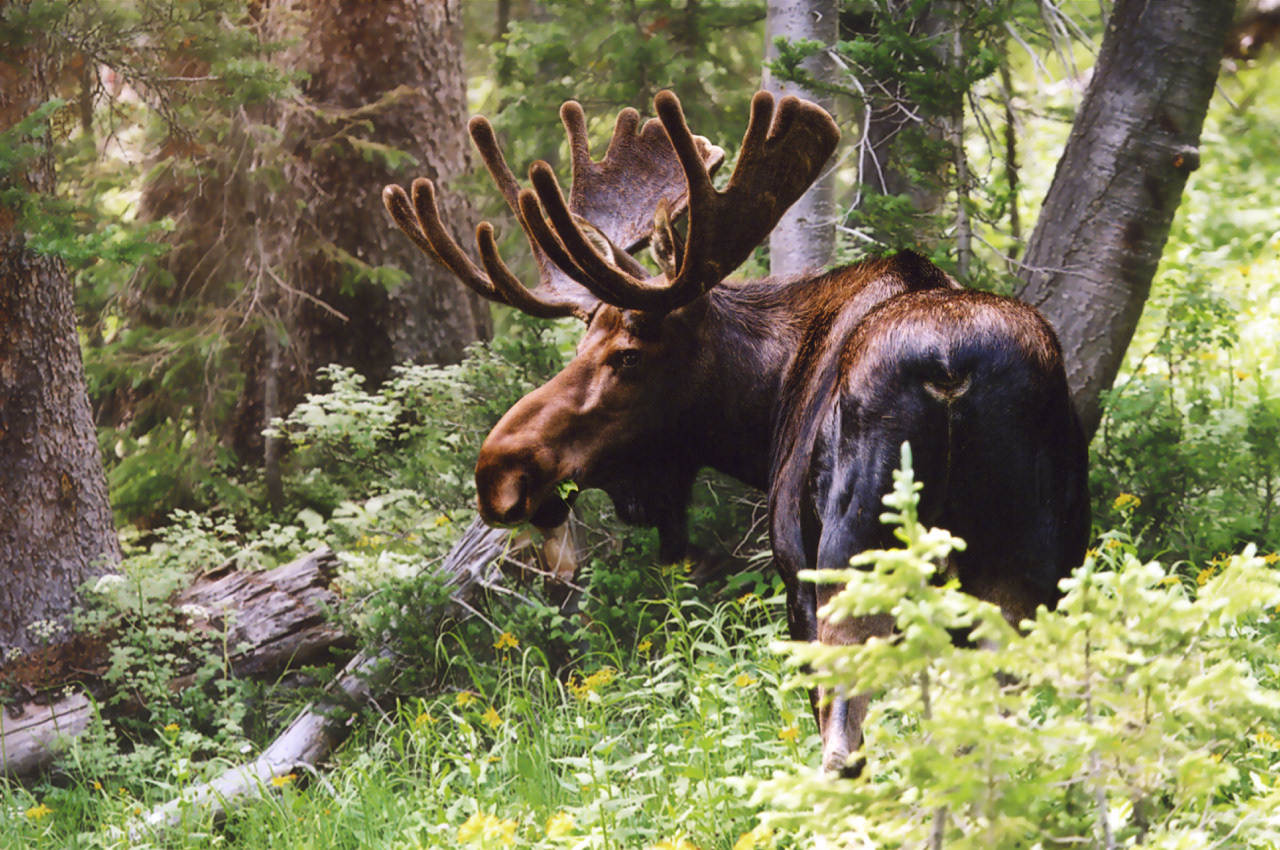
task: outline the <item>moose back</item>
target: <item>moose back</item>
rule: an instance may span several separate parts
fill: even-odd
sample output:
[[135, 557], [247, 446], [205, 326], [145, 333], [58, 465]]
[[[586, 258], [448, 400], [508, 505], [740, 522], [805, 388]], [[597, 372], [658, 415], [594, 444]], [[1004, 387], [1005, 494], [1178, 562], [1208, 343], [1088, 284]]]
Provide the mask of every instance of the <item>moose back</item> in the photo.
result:
[[[837, 588], [799, 582], [802, 568], [844, 568], [858, 551], [893, 544], [878, 519], [902, 442], [910, 441], [922, 490], [921, 519], [963, 537], [969, 546], [948, 565], [966, 591], [998, 605], [1014, 624], [1058, 600], [1058, 581], [1083, 559], [1089, 529], [1085, 440], [1069, 396], [1060, 347], [1050, 327], [1032, 308], [1011, 299], [965, 290], [932, 263], [909, 251], [801, 279], [725, 282], [815, 179], [836, 147], [840, 131], [824, 109], [804, 101], [757, 92], [735, 169], [723, 191], [711, 184], [724, 152], [688, 129], [677, 97], [664, 91], [654, 99], [658, 118], [642, 124], [634, 109], [621, 112], [604, 159], [591, 159], [583, 110], [573, 101], [561, 107], [572, 159], [573, 181], [568, 201], [545, 161], [530, 166], [531, 188], [521, 188], [505, 161], [489, 123], [477, 115], [468, 127], [489, 172], [528, 237], [540, 273], [537, 287], [526, 289], [501, 260], [490, 224], [477, 227], [478, 267], [441, 223], [430, 180], [384, 189], [384, 201], [395, 222], [425, 253], [483, 296], [541, 318], [576, 316], [587, 326], [574, 358], [562, 372], [518, 402], [495, 426], [482, 446], [476, 470], [480, 513], [489, 523], [558, 527], [571, 510], [558, 485], [566, 481], [607, 492], [624, 521], [658, 528], [662, 556], [677, 559], [687, 543], [687, 509], [696, 472], [708, 465], [768, 493], [773, 557], [786, 586], [792, 639], [845, 645], [890, 630], [885, 616], [826, 623], [816, 611]], [[861, 742], [866, 696], [842, 692], [813, 694], [826, 768], [840, 770]], [[647, 245], [661, 273], [651, 274], [631, 255]], [[684, 234], [673, 223], [687, 213]]]

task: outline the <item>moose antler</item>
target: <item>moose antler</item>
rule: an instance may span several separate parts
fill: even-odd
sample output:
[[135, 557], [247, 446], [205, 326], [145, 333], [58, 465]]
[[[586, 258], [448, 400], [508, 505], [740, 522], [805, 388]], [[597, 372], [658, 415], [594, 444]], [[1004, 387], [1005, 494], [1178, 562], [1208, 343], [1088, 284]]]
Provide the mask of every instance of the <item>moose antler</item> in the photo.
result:
[[[645, 275], [644, 268], [626, 252], [642, 247], [652, 235], [654, 210], [660, 206], [675, 215], [683, 211], [689, 201], [683, 156], [694, 156], [704, 173], [713, 173], [723, 160], [724, 152], [704, 138], [690, 136], [685, 154], [675, 151], [661, 122], [653, 118], [641, 127], [638, 112], [628, 108], [619, 113], [606, 155], [599, 163], [590, 158], [585, 118], [580, 105], [570, 100], [559, 110], [568, 136], [573, 168], [573, 182], [568, 205], [561, 195], [559, 212], [572, 224], [578, 245], [589, 244], [592, 255], [629, 275]], [[490, 174], [529, 239], [539, 270], [539, 285], [527, 290], [499, 257], [491, 223], [480, 223], [476, 236], [483, 272], [462, 250], [441, 222], [432, 181], [420, 177], [411, 185], [412, 199], [400, 186], [390, 185], [383, 190], [383, 202], [399, 228], [426, 254], [484, 297], [543, 319], [571, 315], [587, 320], [600, 300], [613, 301], [614, 291], [580, 269], [545, 221], [534, 192], [520, 187], [504, 158], [491, 125], [482, 116], [474, 116], [468, 130]]]
[[[620, 267], [595, 249], [575, 220], [571, 204], [567, 206], [553, 172], [544, 162], [535, 162], [529, 171], [537, 199], [552, 227], [534, 229], [534, 236], [547, 253], [562, 245], [566, 258], [586, 276], [585, 286], [613, 305], [625, 309], [664, 313], [679, 308], [707, 292], [742, 263], [816, 178], [838, 143], [841, 132], [827, 112], [814, 104], [789, 96], [781, 100], [775, 117], [773, 95], [761, 90], [753, 97], [751, 117], [733, 175], [724, 191], [716, 190], [675, 94], [664, 90], [655, 97], [656, 110], [683, 169], [688, 188], [689, 223], [687, 241], [682, 248], [661, 203], [654, 206], [660, 240], [669, 254], [663, 275], [643, 277]], [[535, 211], [523, 191], [519, 198], [529, 218]]]

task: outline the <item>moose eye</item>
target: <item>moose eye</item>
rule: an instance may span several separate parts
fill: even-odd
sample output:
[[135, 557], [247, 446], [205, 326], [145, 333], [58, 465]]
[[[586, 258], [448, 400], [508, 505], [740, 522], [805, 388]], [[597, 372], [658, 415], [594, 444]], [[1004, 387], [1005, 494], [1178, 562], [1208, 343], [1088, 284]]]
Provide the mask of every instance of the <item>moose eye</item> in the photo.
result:
[[635, 349], [628, 349], [620, 352], [618, 360], [620, 366], [627, 369], [634, 368], [640, 364], [641, 360], [641, 352]]

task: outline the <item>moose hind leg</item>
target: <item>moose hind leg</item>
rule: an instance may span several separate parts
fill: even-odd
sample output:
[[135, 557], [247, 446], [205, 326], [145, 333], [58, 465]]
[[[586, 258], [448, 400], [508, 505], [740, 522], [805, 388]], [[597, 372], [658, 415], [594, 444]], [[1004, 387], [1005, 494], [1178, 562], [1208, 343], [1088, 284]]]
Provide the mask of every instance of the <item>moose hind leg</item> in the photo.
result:
[[[863, 759], [858, 759], [853, 765], [849, 764], [849, 757], [861, 749], [863, 742], [863, 727], [869, 706], [870, 694], [864, 691], [850, 694], [844, 687], [828, 688], [819, 686], [811, 696], [815, 700], [818, 723], [823, 741], [822, 765], [824, 769], [851, 778], [861, 773]], [[889, 615], [874, 615], [863, 617], [849, 618], [835, 625], [823, 619], [819, 622], [819, 641], [827, 645], [858, 645], [873, 637], [887, 637], [893, 630], [893, 618]]]

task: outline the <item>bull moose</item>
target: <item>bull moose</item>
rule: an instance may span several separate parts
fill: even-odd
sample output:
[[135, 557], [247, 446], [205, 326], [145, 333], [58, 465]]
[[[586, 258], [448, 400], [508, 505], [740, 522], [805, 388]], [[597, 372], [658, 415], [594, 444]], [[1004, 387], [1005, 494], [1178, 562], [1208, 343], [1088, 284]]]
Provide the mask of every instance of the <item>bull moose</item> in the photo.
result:
[[[468, 129], [489, 172], [528, 237], [541, 275], [537, 287], [527, 290], [501, 260], [489, 222], [476, 229], [482, 270], [461, 250], [442, 224], [430, 180], [414, 180], [411, 196], [398, 186], [387, 186], [382, 197], [395, 222], [425, 253], [482, 296], [538, 317], [577, 317], [587, 325], [574, 359], [557, 376], [519, 401], [491, 430], [475, 467], [480, 514], [489, 523], [556, 527], [569, 515], [562, 482], [606, 491], [624, 522], [658, 528], [662, 557], [678, 559], [687, 543], [687, 506], [699, 468], [714, 468], [768, 493], [772, 555], [786, 586], [789, 629], [793, 640], [846, 644], [889, 632], [887, 616], [826, 623], [817, 610], [838, 588], [798, 581], [802, 568], [844, 568], [860, 550], [894, 545], [877, 518], [904, 440], [913, 446], [923, 522], [948, 528], [969, 544], [947, 567], [967, 592], [997, 604], [1014, 624], [1059, 598], [1058, 581], [1082, 561], [1089, 530], [1085, 437], [1074, 413], [1057, 337], [1034, 309], [1012, 299], [964, 289], [934, 264], [909, 251], [804, 278], [725, 282], [819, 174], [839, 141], [839, 129], [824, 109], [796, 98], [757, 92], [734, 172], [722, 191], [711, 182], [724, 151], [689, 130], [676, 95], [664, 90], [653, 101], [658, 117], [641, 125], [636, 110], [622, 110], [603, 160], [592, 160], [582, 108], [570, 100], [560, 110], [571, 152], [573, 180], [567, 203], [551, 168], [541, 160], [530, 167], [531, 189], [518, 186], [484, 117], [473, 117]], [[814, 693], [825, 768], [840, 769], [861, 743], [866, 695]], [[661, 273], [653, 275], [631, 255], [647, 245]], [[672, 222], [688, 213], [683, 236]]]

